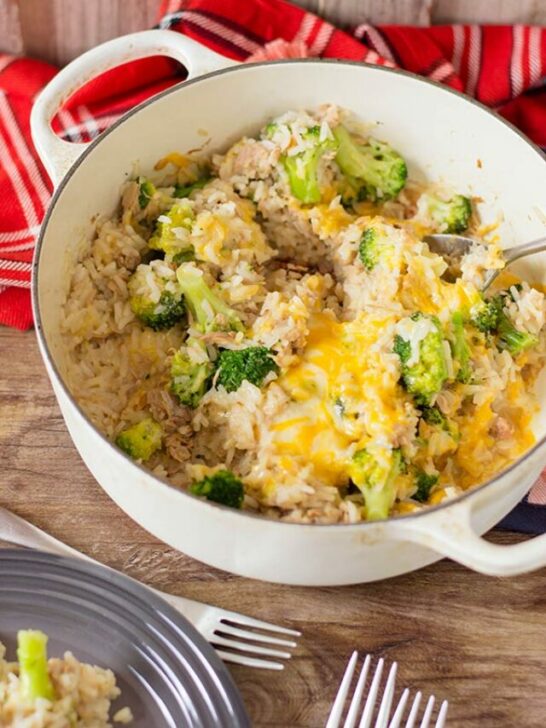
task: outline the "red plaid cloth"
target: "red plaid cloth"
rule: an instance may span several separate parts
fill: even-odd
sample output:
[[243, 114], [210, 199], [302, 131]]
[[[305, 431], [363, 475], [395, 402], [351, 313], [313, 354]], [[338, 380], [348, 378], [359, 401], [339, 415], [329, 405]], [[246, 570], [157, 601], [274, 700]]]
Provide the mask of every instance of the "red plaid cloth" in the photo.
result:
[[[546, 148], [546, 30], [539, 27], [458, 25], [423, 28], [361, 25], [345, 33], [318, 17], [282, 0], [166, 0], [162, 1], [159, 27], [179, 31], [229, 57], [240, 61], [309, 56], [349, 59], [407, 69], [469, 94], [508, 118], [538, 144]], [[55, 68], [45, 63], [0, 54], [0, 323], [27, 330], [32, 324], [29, 290], [33, 247], [51, 192], [51, 184], [33, 148], [29, 130], [29, 115], [34, 95], [57, 73]], [[155, 58], [134, 62], [100, 77], [75, 94], [57, 116], [54, 127], [64, 138], [74, 141], [90, 141], [126, 111], [148, 97], [181, 80], [180, 70], [171, 60]], [[528, 501], [546, 503], [546, 470]]]

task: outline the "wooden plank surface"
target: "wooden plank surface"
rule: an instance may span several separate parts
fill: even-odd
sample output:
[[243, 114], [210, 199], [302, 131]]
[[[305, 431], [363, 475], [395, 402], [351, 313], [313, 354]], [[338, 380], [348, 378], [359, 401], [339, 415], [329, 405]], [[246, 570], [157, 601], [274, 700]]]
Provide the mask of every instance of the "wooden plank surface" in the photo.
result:
[[[198, 563], [159, 542], [124, 515], [93, 480], [70, 441], [39, 356], [33, 334], [0, 328], [0, 503], [74, 547], [154, 587], [303, 630], [303, 637], [292, 661], [282, 673], [231, 668], [256, 727], [322, 727], [347, 658], [354, 648], [399, 662], [399, 685], [432, 692], [451, 701], [448, 728], [544, 728], [546, 712], [544, 677], [546, 673], [546, 571], [504, 580], [479, 576], [447, 560], [415, 573], [380, 583], [340, 588], [298, 588], [267, 584], [230, 575]], [[508, 543], [519, 540], [520, 536], [496, 533], [493, 539]]]

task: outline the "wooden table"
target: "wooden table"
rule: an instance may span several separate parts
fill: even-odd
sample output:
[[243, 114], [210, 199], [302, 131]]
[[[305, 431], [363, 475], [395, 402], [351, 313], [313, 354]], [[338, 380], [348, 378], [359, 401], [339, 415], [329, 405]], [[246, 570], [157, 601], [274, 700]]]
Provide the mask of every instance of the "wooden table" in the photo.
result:
[[[79, 550], [154, 587], [303, 630], [300, 646], [286, 669], [280, 673], [233, 667], [233, 674], [256, 726], [323, 726], [347, 658], [354, 648], [399, 661], [399, 683], [450, 699], [449, 728], [543, 728], [546, 724], [546, 571], [504, 580], [483, 577], [445, 559], [421, 571], [381, 583], [341, 588], [293, 588], [242, 579], [198, 563], [164, 545], [130, 520], [104, 493], [86, 469], [69, 438], [39, 356], [33, 332], [22, 333], [0, 328], [0, 503]], [[496, 542], [512, 542], [522, 537], [499, 533], [492, 535]]]

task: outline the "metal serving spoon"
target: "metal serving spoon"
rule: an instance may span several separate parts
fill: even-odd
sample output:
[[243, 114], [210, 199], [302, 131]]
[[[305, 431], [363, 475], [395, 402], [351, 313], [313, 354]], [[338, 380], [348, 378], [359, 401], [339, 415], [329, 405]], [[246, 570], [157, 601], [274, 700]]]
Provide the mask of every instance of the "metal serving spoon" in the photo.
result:
[[[464, 236], [452, 234], [432, 234], [424, 237], [423, 241], [427, 243], [431, 251], [443, 257], [449, 265], [448, 271], [449, 279], [456, 279], [460, 274], [460, 265], [461, 259], [469, 250], [471, 245], [477, 241]], [[489, 271], [482, 287], [483, 292], [487, 289], [500, 272], [517, 259], [541, 252], [546, 251], [546, 236], [536, 240], [504, 250], [505, 268]]]

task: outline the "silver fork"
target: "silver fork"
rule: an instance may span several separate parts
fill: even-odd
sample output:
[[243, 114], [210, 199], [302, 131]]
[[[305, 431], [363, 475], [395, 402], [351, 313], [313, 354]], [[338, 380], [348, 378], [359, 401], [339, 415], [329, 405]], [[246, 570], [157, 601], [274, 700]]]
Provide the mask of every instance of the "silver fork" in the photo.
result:
[[[182, 597], [166, 593], [146, 586], [161, 597], [190, 621], [193, 625], [215, 649], [217, 653], [224, 661], [256, 668], [283, 670], [285, 665], [280, 661], [291, 658], [290, 650], [298, 645], [294, 640], [281, 638], [275, 635], [300, 636], [300, 632]], [[76, 557], [106, 568], [110, 568], [67, 545], [7, 510], [0, 507], [0, 540], [65, 556]]]
[[[374, 718], [375, 705], [380, 689], [380, 685], [384, 664], [383, 658], [379, 659], [370, 685], [364, 706], [361, 709], [361, 701], [372, 659], [371, 655], [366, 655], [344, 723], [342, 728], [351, 728], [355, 726], [359, 711], [362, 711], [358, 728], [369, 728]], [[374, 728], [397, 728], [401, 726], [410, 691], [406, 688], [402, 693], [390, 722], [389, 718], [395, 690], [397, 663], [393, 662], [383, 692], [383, 696], [375, 720]], [[358, 658], [358, 652], [354, 651], [348, 663], [325, 728], [340, 728], [346, 699], [348, 695]], [[417, 721], [422, 695], [420, 691], [415, 694], [404, 728], [417, 728]], [[418, 728], [432, 728], [435, 697], [430, 695]], [[449, 703], [443, 700], [433, 728], [444, 728]]]

